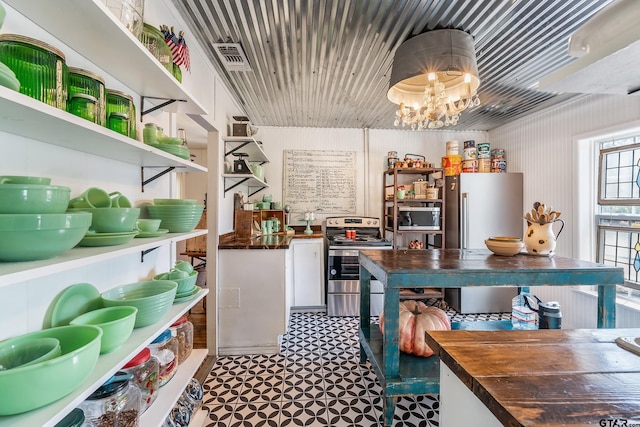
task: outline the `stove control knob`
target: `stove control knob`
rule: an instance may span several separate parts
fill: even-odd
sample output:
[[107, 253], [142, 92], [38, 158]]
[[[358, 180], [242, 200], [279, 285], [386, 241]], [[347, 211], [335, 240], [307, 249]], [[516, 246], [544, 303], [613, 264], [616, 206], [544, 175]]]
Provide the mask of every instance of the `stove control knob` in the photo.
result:
[[371, 220], [367, 220], [367, 225], [371, 225]]

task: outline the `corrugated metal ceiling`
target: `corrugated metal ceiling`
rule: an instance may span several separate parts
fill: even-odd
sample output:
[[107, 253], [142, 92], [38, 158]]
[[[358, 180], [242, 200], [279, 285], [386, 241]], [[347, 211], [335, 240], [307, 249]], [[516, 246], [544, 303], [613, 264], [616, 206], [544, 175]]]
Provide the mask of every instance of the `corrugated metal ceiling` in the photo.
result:
[[[394, 50], [409, 37], [437, 28], [454, 28], [467, 31], [474, 37], [481, 83], [479, 93], [482, 105], [463, 114], [455, 130], [488, 130], [529, 112], [568, 99], [569, 94], [557, 95], [536, 90], [535, 84], [544, 76], [571, 61], [566, 52], [568, 36], [613, 0], [279, 0], [174, 0], [199, 42], [207, 49], [212, 62], [253, 123], [258, 125], [297, 127], [368, 128], [392, 128], [396, 106], [386, 98]], [[253, 71], [243, 72], [224, 70], [213, 48], [213, 44], [221, 41], [240, 42]]]

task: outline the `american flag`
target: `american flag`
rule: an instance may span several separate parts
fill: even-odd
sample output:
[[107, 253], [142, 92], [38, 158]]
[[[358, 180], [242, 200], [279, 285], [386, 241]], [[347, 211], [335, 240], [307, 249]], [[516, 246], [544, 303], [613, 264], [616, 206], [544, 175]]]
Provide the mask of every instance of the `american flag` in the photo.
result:
[[180, 31], [177, 37], [172, 26], [170, 29], [168, 26], [164, 25], [160, 27], [166, 42], [172, 52], [174, 63], [179, 66], [184, 66], [186, 70], [190, 71], [190, 57], [189, 50], [184, 37], [184, 32]]

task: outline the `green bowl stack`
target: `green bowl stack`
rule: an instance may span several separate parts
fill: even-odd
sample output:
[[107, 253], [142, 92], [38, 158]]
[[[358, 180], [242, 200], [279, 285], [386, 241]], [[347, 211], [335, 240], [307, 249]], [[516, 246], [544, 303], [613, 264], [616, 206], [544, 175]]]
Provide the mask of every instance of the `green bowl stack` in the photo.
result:
[[101, 294], [101, 298], [105, 307], [128, 306], [136, 307], [138, 310], [136, 317], [134, 328], [142, 327], [151, 325], [159, 321], [168, 311], [172, 305], [176, 294], [177, 285], [175, 282], [166, 280], [155, 280], [131, 283], [113, 288]]
[[151, 218], [162, 220], [162, 227], [169, 230], [169, 232], [189, 232], [193, 230], [199, 222], [204, 210], [204, 205], [178, 204], [166, 204], [160, 205], [156, 204], [147, 206], [148, 213]]

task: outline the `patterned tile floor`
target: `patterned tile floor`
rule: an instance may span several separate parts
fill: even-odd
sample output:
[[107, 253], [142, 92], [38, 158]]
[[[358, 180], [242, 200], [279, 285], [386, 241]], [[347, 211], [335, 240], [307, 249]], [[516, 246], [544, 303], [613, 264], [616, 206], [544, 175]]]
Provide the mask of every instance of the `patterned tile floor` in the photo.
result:
[[[284, 337], [279, 354], [261, 354], [237, 356], [226, 356], [218, 358], [204, 385], [205, 392], [204, 404], [210, 411], [207, 427], [311, 426], [354, 427], [366, 427], [383, 426], [381, 388], [369, 363], [359, 364], [358, 317], [328, 317], [324, 314], [293, 312], [290, 317], [288, 333]], [[394, 415], [393, 427], [439, 426], [438, 395], [425, 395], [399, 398]], [[510, 314], [474, 315], [463, 316], [449, 309], [448, 314], [454, 320], [493, 320], [508, 319]]]

